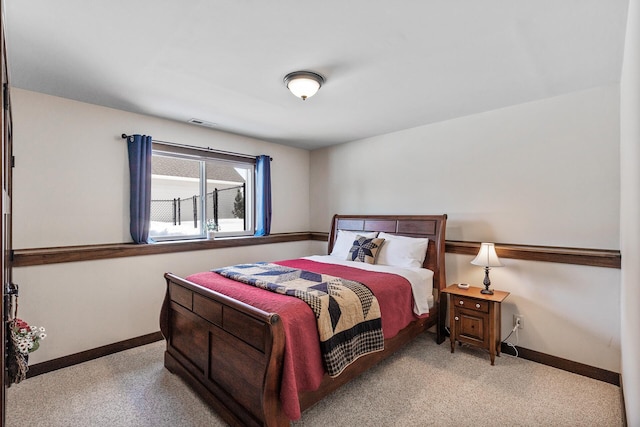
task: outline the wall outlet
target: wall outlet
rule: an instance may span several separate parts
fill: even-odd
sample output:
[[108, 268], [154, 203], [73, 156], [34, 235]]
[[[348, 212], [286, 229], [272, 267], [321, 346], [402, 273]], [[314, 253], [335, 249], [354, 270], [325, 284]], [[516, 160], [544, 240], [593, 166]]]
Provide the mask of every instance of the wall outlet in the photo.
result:
[[513, 317], [513, 326], [515, 327], [518, 323], [519, 321], [519, 329], [523, 329], [524, 327], [524, 316], [518, 314], [514, 314]]

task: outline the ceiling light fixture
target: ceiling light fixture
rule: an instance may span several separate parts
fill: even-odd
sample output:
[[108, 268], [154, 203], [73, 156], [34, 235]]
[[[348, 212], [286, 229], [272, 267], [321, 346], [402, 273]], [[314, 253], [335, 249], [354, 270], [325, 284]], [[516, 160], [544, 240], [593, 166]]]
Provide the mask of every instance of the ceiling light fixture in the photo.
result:
[[325, 81], [324, 77], [316, 73], [308, 71], [298, 71], [287, 74], [284, 78], [284, 82], [288, 89], [296, 96], [304, 100], [314, 95], [319, 89]]

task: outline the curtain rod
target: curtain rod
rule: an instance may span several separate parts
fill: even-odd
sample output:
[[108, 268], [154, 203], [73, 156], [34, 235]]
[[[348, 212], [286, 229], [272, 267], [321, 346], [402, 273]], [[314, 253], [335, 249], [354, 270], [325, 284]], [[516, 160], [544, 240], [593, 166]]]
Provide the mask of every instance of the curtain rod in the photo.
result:
[[[245, 154], [227, 151], [215, 149], [208, 147], [203, 147], [176, 143], [158, 140], [152, 139], [152, 142], [177, 147], [193, 149], [211, 152], [221, 154], [231, 155], [235, 156], [248, 158], [253, 159], [257, 157]], [[133, 135], [128, 135], [122, 132], [121, 137], [123, 139], [127, 139]], [[273, 159], [271, 156], [270, 158], [271, 162]]]

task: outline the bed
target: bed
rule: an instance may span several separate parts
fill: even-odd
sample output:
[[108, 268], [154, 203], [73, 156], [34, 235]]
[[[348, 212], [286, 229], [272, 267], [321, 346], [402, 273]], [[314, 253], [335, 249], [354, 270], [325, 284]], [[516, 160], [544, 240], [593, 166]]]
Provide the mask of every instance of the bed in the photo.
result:
[[[338, 233], [353, 232], [359, 234], [374, 232], [386, 233], [388, 237], [399, 236], [428, 239], [426, 254], [422, 267], [431, 271], [433, 287], [428, 314], [417, 315], [415, 302], [413, 315], [406, 325], [385, 323], [385, 314], [398, 310], [384, 301], [401, 298], [383, 298], [380, 305], [384, 335], [384, 349], [359, 357], [335, 377], [317, 369], [316, 356], [312, 351], [298, 351], [310, 336], [318, 342], [318, 330], [304, 324], [314, 313], [307, 307], [308, 315], [300, 315], [291, 307], [297, 304], [283, 301], [300, 300], [242, 284], [243, 290], [231, 290], [224, 281], [230, 280], [212, 272], [196, 273], [185, 278], [166, 272], [167, 290], [160, 317], [160, 328], [166, 340], [165, 367], [182, 378], [230, 425], [256, 425], [279, 426], [287, 425], [303, 411], [333, 391], [392, 354], [419, 334], [432, 327], [436, 329], [436, 342], [444, 342], [444, 313], [439, 306], [440, 291], [445, 287], [445, 241], [446, 215], [334, 215], [328, 245], [328, 254], [338, 250]], [[278, 265], [312, 270], [316, 268], [368, 280], [374, 275], [346, 265], [324, 264], [327, 257], [281, 261]], [[376, 280], [383, 281], [395, 274], [379, 272]], [[295, 364], [308, 363], [301, 368]]]

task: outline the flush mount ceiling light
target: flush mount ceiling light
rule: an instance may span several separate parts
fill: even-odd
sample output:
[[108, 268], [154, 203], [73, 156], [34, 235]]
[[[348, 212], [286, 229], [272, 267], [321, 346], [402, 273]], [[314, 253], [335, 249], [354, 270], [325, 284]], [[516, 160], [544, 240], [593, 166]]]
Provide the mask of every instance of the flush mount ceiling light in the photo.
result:
[[297, 71], [287, 74], [284, 78], [284, 82], [288, 89], [296, 96], [304, 100], [314, 95], [319, 89], [321, 87], [325, 80], [322, 76], [316, 73], [308, 71]]

